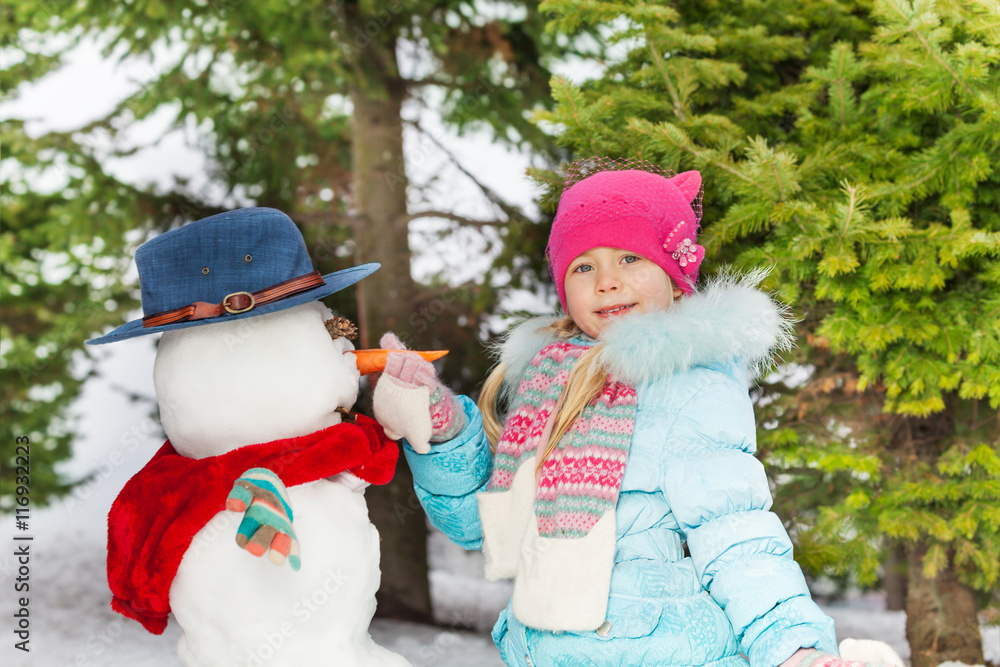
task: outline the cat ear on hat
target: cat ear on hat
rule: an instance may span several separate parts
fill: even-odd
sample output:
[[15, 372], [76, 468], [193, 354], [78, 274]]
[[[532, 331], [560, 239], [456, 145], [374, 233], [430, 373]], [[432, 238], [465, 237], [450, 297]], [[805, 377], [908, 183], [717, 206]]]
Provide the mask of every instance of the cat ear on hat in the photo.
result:
[[696, 170], [690, 170], [677, 175], [667, 180], [680, 190], [686, 201], [691, 202], [696, 198], [700, 191], [702, 181], [700, 172]]

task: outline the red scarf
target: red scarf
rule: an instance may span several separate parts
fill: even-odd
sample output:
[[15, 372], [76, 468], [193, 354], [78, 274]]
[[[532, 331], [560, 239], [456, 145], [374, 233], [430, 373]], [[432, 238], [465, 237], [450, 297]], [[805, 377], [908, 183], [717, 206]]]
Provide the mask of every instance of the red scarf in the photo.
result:
[[393, 477], [399, 448], [384, 435], [383, 429], [372, 419], [358, 414], [356, 424], [342, 423], [305, 436], [242, 447], [222, 455], [195, 460], [178, 454], [168, 440], [147, 464], [128, 481], [112, 505], [108, 518], [108, 546], [107, 569], [113, 609], [140, 622], [150, 633], [161, 634], [166, 627], [169, 612], [169, 591], [180, 562], [195, 534], [225, 507], [226, 500], [236, 480], [247, 470], [254, 467], [264, 467], [277, 474], [288, 487], [326, 478], [346, 471], [372, 484], [385, 484]]

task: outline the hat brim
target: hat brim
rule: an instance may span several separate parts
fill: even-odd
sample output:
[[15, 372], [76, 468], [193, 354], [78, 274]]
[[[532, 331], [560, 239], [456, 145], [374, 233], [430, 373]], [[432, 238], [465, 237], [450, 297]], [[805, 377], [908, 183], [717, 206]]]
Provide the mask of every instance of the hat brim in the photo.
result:
[[142, 319], [133, 320], [115, 329], [100, 337], [85, 341], [90, 345], [106, 344], [144, 335], [216, 323], [235, 321], [282, 310], [323, 298], [352, 285], [381, 268], [379, 263], [368, 263], [325, 275], [323, 285], [302, 293], [257, 307], [247, 312], [197, 320], [181, 322], [154, 327], [144, 327]]

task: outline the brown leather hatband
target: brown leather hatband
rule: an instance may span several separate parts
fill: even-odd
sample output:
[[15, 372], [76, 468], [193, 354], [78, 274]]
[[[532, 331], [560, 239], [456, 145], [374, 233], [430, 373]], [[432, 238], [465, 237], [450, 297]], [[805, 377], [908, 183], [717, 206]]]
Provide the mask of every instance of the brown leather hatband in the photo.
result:
[[218, 305], [199, 301], [182, 307], [149, 315], [142, 318], [144, 328], [156, 327], [181, 322], [216, 317], [226, 314], [237, 314], [249, 311], [256, 307], [288, 297], [323, 285], [325, 282], [319, 270], [281, 282], [253, 293], [243, 292], [235, 292], [228, 295]]

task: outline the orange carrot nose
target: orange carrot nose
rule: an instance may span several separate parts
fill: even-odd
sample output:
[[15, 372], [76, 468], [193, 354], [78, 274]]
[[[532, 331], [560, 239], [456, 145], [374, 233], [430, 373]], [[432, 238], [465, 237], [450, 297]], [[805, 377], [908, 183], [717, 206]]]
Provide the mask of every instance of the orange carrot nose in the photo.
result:
[[384, 371], [387, 358], [390, 353], [398, 353], [417, 354], [426, 361], [433, 361], [446, 355], [448, 350], [425, 351], [405, 350], [375, 349], [360, 349], [352, 352], [355, 356], [358, 369], [361, 375]]

